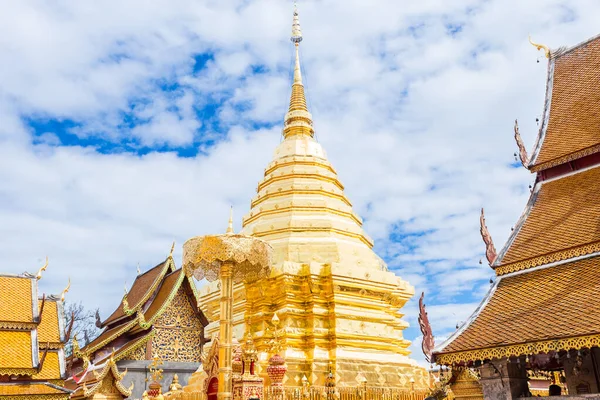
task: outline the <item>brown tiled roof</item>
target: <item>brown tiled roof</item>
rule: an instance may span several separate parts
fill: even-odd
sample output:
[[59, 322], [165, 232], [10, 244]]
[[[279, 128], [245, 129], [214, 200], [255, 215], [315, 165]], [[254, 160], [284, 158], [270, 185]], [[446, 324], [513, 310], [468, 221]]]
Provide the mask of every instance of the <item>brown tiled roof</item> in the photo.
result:
[[101, 364], [109, 359], [112, 355], [115, 361], [118, 361], [129, 354], [129, 352], [134, 350], [140, 346], [148, 340], [154, 335], [154, 330], [151, 329], [142, 335], [129, 341], [124, 345], [115, 351], [114, 354], [108, 353], [102, 358], [96, 359], [94, 360], [95, 364]]
[[106, 341], [111, 341], [123, 334], [119, 332], [126, 332], [131, 328], [127, 328], [136, 324], [136, 321], [128, 321], [118, 325], [117, 325], [112, 328], [104, 330], [100, 335], [85, 346], [81, 350], [84, 352], [94, 351], [98, 348], [102, 347], [104, 345], [102, 343]]
[[[42, 347], [48, 342], [55, 344], [60, 343], [59, 317], [58, 312], [58, 302], [46, 299], [45, 302], [41, 321], [38, 327], [38, 341]], [[38, 301], [38, 307], [41, 307], [42, 301]]]
[[22, 277], [0, 276], [0, 321], [13, 322], [29, 323], [33, 322], [33, 314], [32, 285], [33, 279]]
[[596, 37], [563, 53], [557, 52], [550, 61], [550, 82], [551, 96], [550, 109], [544, 112], [550, 112], [545, 133], [538, 155], [532, 162], [531, 167], [535, 171], [566, 162], [598, 150], [600, 143], [600, 88], [598, 84], [600, 80], [600, 37]]
[[170, 295], [175, 291], [179, 289], [180, 285], [178, 285], [179, 279], [184, 273], [182, 267], [166, 276], [158, 292], [146, 312], [144, 313], [144, 317], [146, 321], [152, 320], [161, 310], [168, 300]]
[[[166, 259], [164, 262], [158, 265], [142, 274], [138, 275], [127, 295], [127, 300], [130, 308], [133, 309], [148, 298], [151, 293], [148, 293], [153, 286], [160, 280], [166, 271], [168, 263]], [[102, 324], [103, 327], [125, 316], [121, 302], [117, 308]]]
[[600, 298], [600, 255], [573, 262], [529, 271], [501, 278], [496, 289], [487, 303], [470, 323], [459, 335], [436, 354], [450, 353], [527, 343], [596, 334], [600, 334], [600, 302], [589, 300]]
[[[536, 264], [537, 265], [569, 258], [575, 255], [583, 255], [596, 251], [593, 246], [586, 246], [600, 241], [600, 166], [591, 169], [563, 177], [556, 180], [541, 183], [536, 196], [523, 224], [517, 228], [514, 239], [508, 248], [495, 265], [506, 265], [543, 256]], [[556, 257], [548, 259], [548, 254], [557, 253]], [[580, 249], [576, 254], [572, 254], [573, 249]]]

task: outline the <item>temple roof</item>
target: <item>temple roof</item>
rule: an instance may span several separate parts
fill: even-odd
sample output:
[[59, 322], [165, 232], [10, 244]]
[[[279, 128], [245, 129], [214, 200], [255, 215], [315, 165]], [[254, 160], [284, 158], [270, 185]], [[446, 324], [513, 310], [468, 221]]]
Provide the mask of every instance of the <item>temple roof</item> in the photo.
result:
[[600, 166], [586, 170], [582, 170], [559, 179], [537, 182], [527, 207], [510, 238], [493, 265], [498, 275], [594, 252], [600, 250], [600, 183]]
[[154, 334], [153, 323], [170, 303], [180, 288], [184, 289], [188, 296], [193, 299], [192, 304], [196, 311], [202, 325], [206, 326], [208, 321], [197, 305], [197, 297], [195, 285], [185, 274], [182, 268], [176, 269], [172, 258], [170, 255], [165, 261], [143, 274], [139, 275], [124, 299], [108, 319], [103, 322], [104, 331], [96, 338], [75, 353], [78, 358], [88, 357], [91, 362], [97, 364], [103, 362], [114, 351], [115, 361], [120, 359], [146, 342]]
[[31, 331], [6, 331], [0, 330], [0, 375], [3, 374], [3, 370], [10, 369], [23, 370], [36, 368], [38, 363], [33, 360], [33, 349], [37, 350], [37, 342]]
[[[41, 320], [38, 326], [38, 339], [39, 343], [55, 345], [60, 344], [64, 338], [62, 337], [63, 335], [61, 327], [62, 323], [58, 322], [63, 320], [64, 317], [62, 309], [62, 304], [56, 300], [49, 299], [45, 299], [45, 301]], [[42, 304], [42, 300], [38, 300], [38, 305], [41, 309]]]
[[0, 275], [0, 304], [3, 304], [0, 308], [0, 326], [3, 326], [2, 322], [34, 323], [34, 317], [37, 316], [37, 293], [36, 295], [37, 285], [34, 278], [15, 276]]
[[[130, 309], [135, 310], [148, 300], [166, 273], [175, 269], [172, 259], [169, 257], [163, 262], [152, 268], [144, 273], [137, 276], [132, 286], [126, 295], [126, 298]], [[125, 312], [121, 304], [106, 320], [102, 322], [101, 327], [104, 327], [120, 319], [128, 316]]]
[[434, 350], [434, 360], [439, 364], [448, 364], [529, 354], [546, 353], [553, 351], [583, 348], [600, 344], [600, 303], [589, 300], [600, 297], [600, 252], [574, 261], [552, 264], [498, 277], [494, 285], [476, 311], [462, 327], [444, 343]]
[[4, 383], [0, 384], [0, 396], [19, 396], [23, 395], [23, 398], [30, 399], [39, 397], [41, 399], [47, 397], [52, 399], [63, 398], [68, 398], [71, 392], [65, 388], [45, 382], [11, 382], [9, 383]]
[[542, 123], [529, 168], [533, 171], [538, 171], [573, 160], [600, 150], [600, 110], [597, 106], [600, 102], [600, 91], [598, 91], [598, 83], [600, 79], [600, 35], [569, 49], [559, 49], [551, 53], [548, 69], [548, 76], [546, 101]]
[[[77, 381], [77, 386], [71, 397], [73, 399], [77, 399], [90, 398], [96, 394], [101, 394], [106, 395], [115, 393], [115, 389], [119, 393], [124, 397], [130, 397], [134, 386], [133, 382], [129, 388], [125, 388], [121, 382], [127, 372], [120, 373], [113, 357], [110, 357], [107, 361], [102, 364], [90, 366]], [[105, 396], [100, 397], [105, 399]]]

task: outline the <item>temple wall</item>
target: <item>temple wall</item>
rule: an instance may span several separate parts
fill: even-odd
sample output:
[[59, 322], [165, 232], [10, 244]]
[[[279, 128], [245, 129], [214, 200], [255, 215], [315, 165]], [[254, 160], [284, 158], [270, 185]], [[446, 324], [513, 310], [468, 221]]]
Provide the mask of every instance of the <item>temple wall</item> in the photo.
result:
[[154, 328], [156, 332], [152, 340], [151, 348], [152, 350], [152, 357], [157, 356], [162, 360], [174, 362], [190, 362], [195, 363], [200, 362], [204, 333], [204, 329], [190, 302], [189, 297], [181, 286], [176, 295], [167, 307], [157, 319], [154, 324]]

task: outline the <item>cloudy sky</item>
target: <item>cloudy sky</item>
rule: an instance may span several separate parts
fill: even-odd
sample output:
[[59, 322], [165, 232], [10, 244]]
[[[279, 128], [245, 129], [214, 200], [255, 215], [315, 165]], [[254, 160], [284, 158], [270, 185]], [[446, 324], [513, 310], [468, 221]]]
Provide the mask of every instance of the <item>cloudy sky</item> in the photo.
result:
[[[61, 292], [69, 276], [73, 283], [69, 298], [100, 309], [105, 317], [122, 297], [124, 283], [134, 281], [138, 262], [143, 270], [161, 262], [175, 239], [177, 261], [183, 240], [198, 234], [224, 231], [230, 203], [235, 207], [237, 228], [278, 141], [290, 90], [293, 47], [290, 42], [292, 2], [285, 0], [20, 1], [0, 0], [0, 248], [2, 273], [35, 272], [48, 254], [51, 264], [40, 285], [45, 293]], [[486, 292], [493, 271], [478, 262], [485, 250], [478, 231], [479, 207], [485, 206], [489, 228], [499, 249], [524, 207], [533, 177], [514, 160], [513, 120], [518, 117], [525, 143], [531, 149], [537, 132], [536, 118], [542, 114], [547, 60], [528, 43], [527, 36], [553, 47], [572, 45], [599, 33], [600, 7], [595, 0], [477, 0], [365, 1], [301, 0], [298, 5], [304, 37], [302, 48], [304, 75], [318, 140], [324, 145], [379, 252], [395, 272], [426, 293], [433, 328], [439, 339], [452, 332], [457, 322], [465, 320]], [[419, 339], [415, 300], [406, 307], [409, 339]]]

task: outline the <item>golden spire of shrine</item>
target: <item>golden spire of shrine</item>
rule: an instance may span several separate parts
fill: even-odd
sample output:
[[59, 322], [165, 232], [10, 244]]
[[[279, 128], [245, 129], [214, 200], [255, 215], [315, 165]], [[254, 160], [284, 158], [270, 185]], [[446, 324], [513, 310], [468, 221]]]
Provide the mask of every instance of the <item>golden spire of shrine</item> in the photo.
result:
[[292, 90], [288, 112], [285, 116], [283, 134], [285, 138], [298, 135], [303, 135], [314, 136], [312, 117], [308, 111], [302, 78], [300, 63], [299, 45], [303, 38], [300, 26], [298, 11], [295, 4], [294, 8], [292, 30], [291, 40], [295, 46], [295, 59], [294, 76], [292, 86]]
[[226, 229], [226, 234], [230, 234], [232, 235], [234, 234], [233, 225], [233, 206], [231, 206], [227, 230]]

